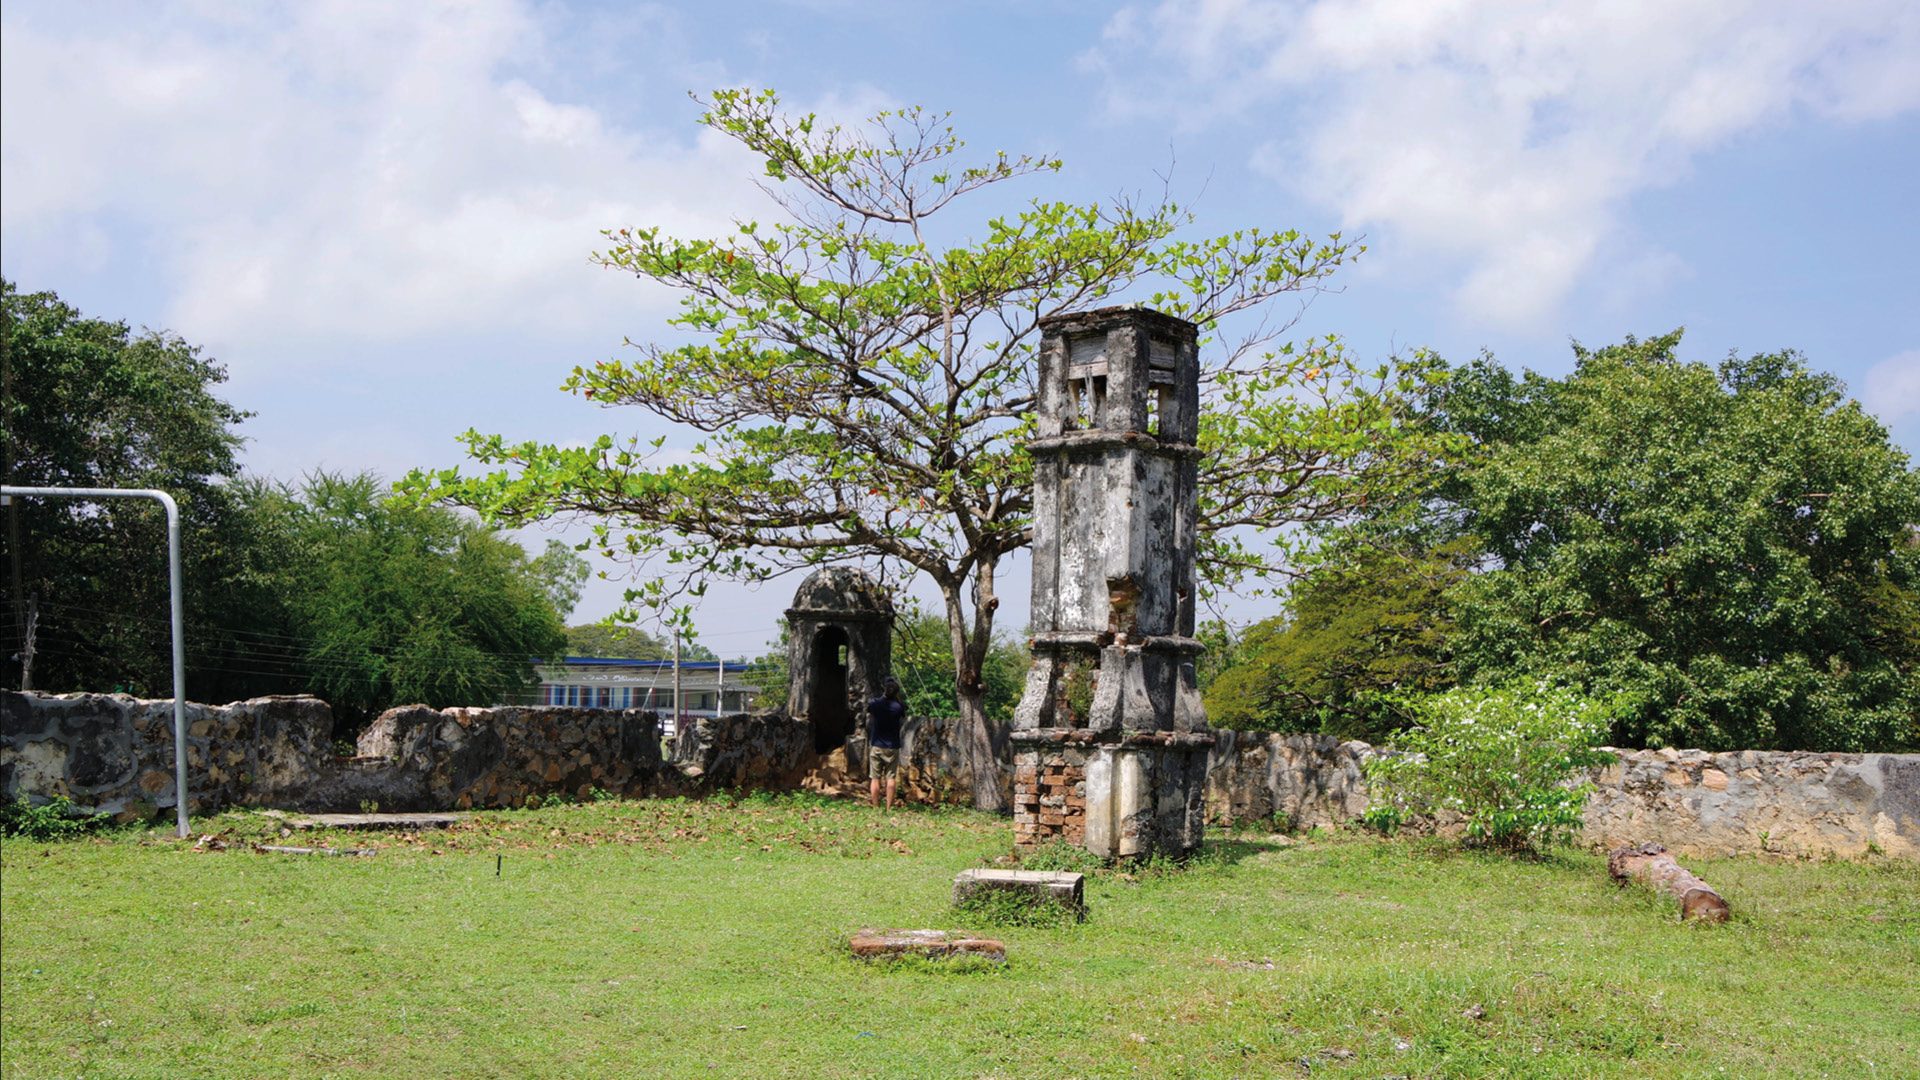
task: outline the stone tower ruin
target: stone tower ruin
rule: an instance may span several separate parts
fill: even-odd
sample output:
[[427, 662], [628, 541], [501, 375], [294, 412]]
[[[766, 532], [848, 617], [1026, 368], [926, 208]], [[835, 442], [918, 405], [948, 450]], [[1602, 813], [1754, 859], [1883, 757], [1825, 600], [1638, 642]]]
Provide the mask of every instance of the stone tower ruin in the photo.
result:
[[812, 724], [816, 751], [826, 754], [844, 743], [864, 720], [866, 703], [881, 694], [881, 686], [890, 671], [891, 634], [894, 610], [887, 592], [872, 577], [853, 567], [833, 566], [816, 570], [801, 583], [786, 614], [789, 634], [789, 716]]
[[1034, 462], [1032, 621], [1034, 662], [1013, 724], [1016, 843], [1027, 847], [1059, 838], [1106, 858], [1188, 854], [1202, 842], [1206, 757], [1212, 742], [1195, 679], [1194, 594], [1198, 401], [1197, 326], [1145, 308], [1111, 308], [1042, 320]]

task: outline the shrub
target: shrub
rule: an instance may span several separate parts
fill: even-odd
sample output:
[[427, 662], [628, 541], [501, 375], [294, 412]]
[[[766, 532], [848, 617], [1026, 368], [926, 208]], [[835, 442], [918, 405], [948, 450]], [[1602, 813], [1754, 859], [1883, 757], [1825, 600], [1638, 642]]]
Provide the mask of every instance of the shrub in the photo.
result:
[[50, 841], [67, 839], [95, 831], [107, 822], [108, 814], [84, 812], [64, 796], [57, 796], [44, 804], [35, 807], [23, 796], [12, 803], [0, 803], [0, 834], [16, 836], [35, 841]]
[[1567, 838], [1579, 827], [1591, 783], [1577, 779], [1582, 771], [1609, 758], [1594, 749], [1609, 728], [1614, 708], [1572, 690], [1540, 684], [1492, 688], [1461, 688], [1409, 702], [1418, 723], [1395, 738], [1395, 753], [1370, 760], [1366, 766], [1372, 804], [1366, 822], [1389, 831], [1412, 818], [1457, 814], [1464, 822], [1467, 844], [1518, 852], [1535, 851]]

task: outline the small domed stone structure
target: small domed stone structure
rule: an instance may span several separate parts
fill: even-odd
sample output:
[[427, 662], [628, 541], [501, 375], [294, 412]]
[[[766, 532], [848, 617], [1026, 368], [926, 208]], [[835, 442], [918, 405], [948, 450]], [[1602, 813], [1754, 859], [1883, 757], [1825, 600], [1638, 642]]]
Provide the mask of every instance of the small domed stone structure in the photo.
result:
[[885, 590], [869, 575], [853, 567], [834, 566], [818, 569], [802, 582], [786, 615], [789, 629], [789, 716], [812, 724], [816, 751], [826, 753], [843, 744], [853, 731], [869, 700], [880, 695], [882, 683], [890, 673], [891, 632], [894, 608]]

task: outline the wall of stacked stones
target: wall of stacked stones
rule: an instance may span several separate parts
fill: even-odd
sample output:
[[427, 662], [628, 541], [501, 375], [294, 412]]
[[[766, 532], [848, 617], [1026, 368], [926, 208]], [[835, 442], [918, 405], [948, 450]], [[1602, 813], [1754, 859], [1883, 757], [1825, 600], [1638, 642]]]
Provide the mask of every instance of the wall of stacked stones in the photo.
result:
[[[144, 818], [175, 805], [172, 701], [89, 694], [52, 695], [0, 691], [0, 792], [5, 798], [66, 796], [78, 805]], [[300, 799], [330, 763], [331, 708], [316, 699], [272, 697], [218, 706], [189, 703], [185, 709], [190, 810], [198, 812], [233, 804], [281, 805]]]
[[425, 811], [512, 807], [552, 795], [587, 799], [597, 790], [638, 797], [674, 789], [664, 765], [659, 719], [647, 711], [507, 706], [437, 710], [409, 705], [384, 712], [359, 737], [354, 758], [336, 761], [300, 799], [300, 809], [354, 810], [376, 803], [381, 810]]
[[[972, 805], [972, 768], [959, 719], [946, 717], [909, 717], [902, 726], [902, 743], [898, 757], [898, 793], [912, 802]], [[1004, 801], [1012, 795], [1011, 771], [1008, 767], [1008, 726], [989, 720], [989, 740], [997, 755], [997, 778]], [[867, 744], [864, 731], [857, 731], [848, 741], [846, 755], [850, 771], [857, 777], [865, 777]]]
[[1368, 804], [1363, 771], [1364, 762], [1378, 752], [1369, 744], [1355, 741], [1343, 742], [1329, 736], [1219, 730], [1209, 755], [1206, 798], [1208, 821], [1213, 824], [1270, 820], [1298, 829], [1338, 826], [1362, 816]]
[[[663, 740], [658, 716], [647, 711], [522, 707], [432, 709], [413, 705], [384, 712], [361, 734], [353, 758], [335, 756], [330, 742], [334, 719], [327, 703], [311, 697], [267, 697], [221, 706], [187, 705], [189, 808], [196, 813], [237, 805], [323, 811], [413, 811], [512, 807], [552, 795], [587, 799], [597, 790], [633, 797], [698, 793], [721, 789], [794, 786], [812, 751], [807, 727], [773, 714], [696, 720], [679, 740]], [[133, 819], [175, 807], [171, 702], [116, 695], [0, 692], [0, 798], [65, 796], [78, 805]]]
[[1800, 856], [1853, 858], [1873, 853], [1920, 861], [1920, 755], [1745, 751], [1721, 753], [1666, 749], [1616, 752], [1617, 763], [1594, 771], [1595, 793], [1587, 805], [1583, 840], [1607, 848], [1653, 839], [1682, 854], [1711, 855], [1770, 852]]
[[[1920, 755], [1751, 751], [1712, 753], [1695, 750], [1611, 750], [1616, 762], [1591, 772], [1595, 790], [1586, 807], [1581, 842], [1601, 850], [1655, 840], [1681, 855], [1718, 856], [1767, 852], [1804, 857], [1858, 857], [1875, 852], [1920, 861]], [[1330, 826], [1357, 819], [1368, 806], [1363, 764], [1381, 751], [1364, 742], [1340, 742], [1330, 737], [1220, 731], [1210, 760], [1207, 797], [1208, 818], [1214, 823], [1278, 818], [1296, 827]]]
[[[814, 753], [808, 726], [774, 713], [694, 720], [678, 738], [662, 740], [658, 718], [650, 712], [532, 707], [435, 710], [417, 706], [389, 710], [362, 735], [352, 759], [331, 753], [332, 710], [314, 697], [268, 697], [221, 706], [188, 705], [189, 806], [197, 813], [228, 805], [352, 811], [374, 802], [383, 810], [435, 810], [518, 806], [550, 795], [587, 799], [597, 789], [627, 796], [692, 795], [724, 789], [792, 789], [824, 769], [839, 769], [863, 790], [865, 743], [859, 734], [827, 760]], [[1855, 857], [1875, 852], [1920, 861], [1920, 755], [1616, 750], [1617, 762], [1595, 771], [1582, 840], [1599, 848], [1653, 840], [1687, 856], [1751, 853]], [[77, 804], [131, 817], [154, 815], [174, 805], [171, 702], [109, 695], [0, 693], [0, 798], [68, 796]], [[1296, 828], [1339, 825], [1359, 817], [1368, 805], [1363, 767], [1375, 747], [1321, 736], [1219, 731], [1209, 759], [1205, 803], [1212, 824], [1276, 820]], [[966, 802], [972, 785], [957, 720], [916, 717], [907, 723], [901, 759], [901, 789], [912, 801]], [[1016, 763], [1004, 731], [994, 731], [1005, 794], [1067, 818], [1079, 811], [1081, 777], [1039, 761]]]
[[[355, 811], [374, 804], [386, 812], [511, 807], [551, 795], [587, 799], [597, 790], [635, 797], [760, 788], [789, 790], [822, 765], [806, 725], [773, 713], [692, 719], [676, 739], [662, 739], [660, 721], [653, 712], [542, 707], [451, 708], [401, 707], [382, 714], [361, 735], [350, 759], [331, 752], [332, 712], [325, 702], [309, 697], [268, 697], [221, 706], [188, 704], [189, 806], [196, 813], [238, 804], [320, 811]], [[131, 818], [174, 807], [171, 702], [116, 695], [0, 693], [0, 798], [67, 796], [77, 804]], [[916, 802], [966, 801], [971, 783], [955, 719], [913, 718], [905, 725], [901, 766], [902, 794]], [[864, 788], [865, 739], [857, 734], [839, 760]]]

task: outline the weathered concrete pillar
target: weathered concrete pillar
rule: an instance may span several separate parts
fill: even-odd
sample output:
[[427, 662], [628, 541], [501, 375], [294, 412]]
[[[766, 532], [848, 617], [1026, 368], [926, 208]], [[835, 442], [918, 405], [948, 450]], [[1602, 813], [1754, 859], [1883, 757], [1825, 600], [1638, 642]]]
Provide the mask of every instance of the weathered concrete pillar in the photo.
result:
[[1188, 853], [1201, 843], [1207, 749], [1212, 742], [1195, 680], [1194, 593], [1198, 401], [1197, 326], [1144, 308], [1111, 308], [1043, 320], [1034, 461], [1032, 640], [1034, 663], [1014, 721], [1016, 843], [1028, 846], [1062, 838], [1106, 858]]

